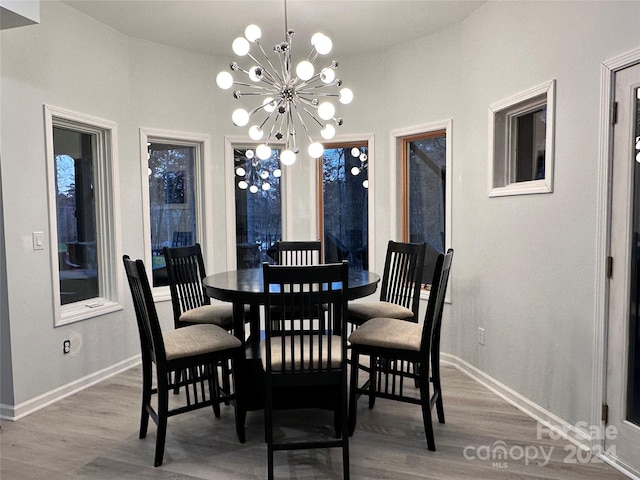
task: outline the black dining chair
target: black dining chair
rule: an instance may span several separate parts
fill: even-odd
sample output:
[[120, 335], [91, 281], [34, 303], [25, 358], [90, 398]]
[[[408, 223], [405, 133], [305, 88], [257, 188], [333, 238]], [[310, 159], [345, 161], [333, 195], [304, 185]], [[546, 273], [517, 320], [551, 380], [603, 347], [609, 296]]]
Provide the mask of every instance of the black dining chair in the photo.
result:
[[[224, 396], [218, 395], [217, 380], [217, 365], [223, 362], [234, 364], [243, 356], [242, 342], [219, 326], [210, 324], [193, 325], [165, 332], [161, 329], [151, 290], [142, 260], [133, 261], [125, 254], [123, 261], [131, 293], [138, 326], [141, 347], [143, 380], [141, 416], [139, 438], [146, 438], [150, 416], [157, 426], [154, 466], [160, 466], [163, 462], [168, 417], [209, 406], [213, 407], [215, 416], [220, 417], [220, 402], [233, 402], [236, 393], [230, 391]], [[236, 414], [236, 430], [242, 442], [245, 427], [239, 424]], [[170, 402], [169, 392], [183, 386], [185, 390], [182, 396], [172, 395]], [[155, 369], [155, 386], [152, 378]], [[151, 401], [155, 395], [156, 401]]]
[[389, 241], [387, 247], [379, 300], [373, 301], [349, 302], [348, 311], [348, 321], [351, 325], [351, 330], [363, 324], [371, 318], [380, 317], [386, 317], [417, 322], [423, 268], [426, 243], [405, 243]]
[[220, 326], [230, 331], [233, 324], [233, 306], [229, 303], [221, 303], [211, 304], [210, 298], [206, 295], [201, 281], [206, 275], [201, 245], [197, 243], [192, 245], [179, 247], [164, 247], [163, 252], [166, 264], [175, 329], [186, 325], [201, 324], [212, 324]]
[[[344, 480], [349, 478], [349, 456], [347, 420], [346, 324], [344, 320], [346, 315], [348, 279], [348, 262], [341, 263], [309, 266], [275, 266], [264, 264], [264, 291], [266, 299], [266, 324], [265, 339], [261, 344], [262, 358], [265, 374], [265, 427], [268, 455], [268, 480], [274, 479], [274, 452], [284, 450], [328, 448], [342, 448]], [[274, 430], [274, 409], [313, 408], [328, 409], [334, 411], [334, 424], [327, 435], [317, 438], [298, 440], [276, 437]], [[276, 307], [278, 312], [277, 320], [272, 317], [272, 307]]]
[[277, 241], [275, 248], [276, 248], [277, 262], [280, 265], [315, 265], [323, 263], [321, 257], [321, 242], [318, 240], [310, 241]]
[[[435, 404], [439, 423], [445, 422], [440, 376], [440, 335], [444, 302], [454, 250], [449, 249], [446, 254], [440, 254], [436, 262], [432, 285], [423, 325], [392, 318], [373, 318], [354, 331], [349, 337], [351, 348], [352, 361], [357, 365], [362, 354], [369, 357], [369, 377], [362, 387], [359, 383], [359, 368], [351, 368], [349, 411], [349, 430], [352, 435], [356, 427], [357, 399], [362, 395], [367, 395], [369, 399], [369, 408], [373, 408], [376, 397], [421, 405], [427, 446], [430, 451], [435, 451], [435, 441], [431, 416], [431, 410]], [[420, 395], [415, 395], [416, 385]], [[430, 396], [430, 385], [434, 387]]]

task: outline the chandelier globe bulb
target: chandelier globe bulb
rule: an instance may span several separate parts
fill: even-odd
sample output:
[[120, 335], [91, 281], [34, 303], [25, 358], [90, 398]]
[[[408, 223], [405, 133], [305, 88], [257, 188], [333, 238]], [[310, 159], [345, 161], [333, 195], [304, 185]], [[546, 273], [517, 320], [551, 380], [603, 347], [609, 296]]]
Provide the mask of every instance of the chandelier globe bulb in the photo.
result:
[[260, 27], [254, 24], [253, 24], [246, 26], [245, 33], [245, 38], [250, 42], [255, 42], [261, 38], [261, 32], [262, 34]]
[[270, 158], [272, 154], [271, 149], [270, 147], [265, 144], [260, 144], [256, 149], [256, 153], [259, 159], [264, 160], [266, 160]]
[[330, 120], [335, 114], [335, 109], [334, 105], [329, 102], [322, 102], [318, 107], [318, 115], [321, 119], [326, 120]]
[[263, 101], [264, 109], [267, 113], [271, 113], [275, 110], [276, 106], [276, 104], [275, 100], [271, 97], [266, 97]]
[[259, 189], [258, 188], [256, 185], [252, 185], [249, 187], [249, 191], [254, 194], [258, 192]]
[[245, 153], [245, 157], [248, 159], [252, 159], [254, 157], [255, 153], [252, 149], [247, 149]]
[[264, 131], [258, 126], [254, 125], [249, 128], [249, 135], [251, 139], [256, 141], [261, 139], [264, 135]]
[[249, 53], [250, 47], [250, 43], [246, 38], [242, 37], [238, 37], [233, 41], [232, 46], [233, 51], [236, 55], [241, 57], [245, 56]]
[[351, 168], [351, 171], [350, 171], [353, 176], [355, 176], [359, 175], [360, 171], [360, 168], [356, 166], [355, 166]]
[[325, 140], [329, 140], [335, 137], [335, 127], [331, 124], [326, 124], [321, 130], [321, 135]]
[[311, 40], [311, 44], [320, 55], [325, 55], [331, 52], [332, 48], [332, 41], [329, 37], [319, 32], [312, 36]]
[[307, 60], [304, 60], [299, 63], [296, 68], [296, 73], [300, 79], [304, 80], [304, 81], [308, 80], [312, 78], [314, 74], [314, 67], [312, 63]]
[[369, 184], [368, 180], [363, 180], [362, 184], [365, 189], [368, 189], [369, 188]]
[[238, 182], [238, 188], [240, 188], [242, 190], [246, 190], [248, 187], [248, 183], [244, 180], [242, 180]]
[[345, 104], [349, 104], [352, 102], [353, 98], [353, 92], [348, 88], [344, 88], [340, 90], [339, 95], [339, 99], [340, 103]]
[[351, 150], [351, 156], [355, 158], [359, 158], [359, 157], [361, 153], [360, 149], [357, 147], [353, 147]]
[[237, 126], [246, 126], [249, 120], [249, 113], [244, 109], [239, 108], [241, 109], [236, 109], [232, 114], [232, 119], [233, 123]]
[[328, 67], [327, 67], [323, 69], [322, 69], [320, 74], [320, 78], [323, 83], [328, 84], [329, 84], [335, 80], [335, 72], [332, 68]]
[[265, 192], [266, 191], [270, 190], [271, 186], [268, 182], [266, 182], [262, 184], [262, 188]]
[[[282, 151], [280, 155], [280, 162], [284, 165], [288, 166], [293, 164], [296, 160], [296, 153], [289, 149], [285, 149], [287, 150]], [[274, 174], [275, 176], [275, 171]]]
[[273, 176], [276, 178], [280, 178], [282, 175], [282, 170], [280, 168], [276, 168], [273, 172]]
[[246, 170], [242, 167], [238, 167], [235, 172], [237, 176], [242, 177], [244, 177], [246, 174]]
[[216, 82], [219, 88], [226, 90], [230, 88], [233, 84], [233, 77], [230, 72], [225, 71], [223, 71], [218, 74], [216, 78]]
[[310, 157], [315, 158], [321, 158], [324, 152], [324, 147], [321, 143], [317, 142], [314, 142], [309, 145], [308, 149], [308, 153]]
[[252, 66], [249, 71], [248, 75], [251, 80], [252, 81], [256, 83], [260, 82], [262, 80], [261, 71], [260, 67], [256, 66]]

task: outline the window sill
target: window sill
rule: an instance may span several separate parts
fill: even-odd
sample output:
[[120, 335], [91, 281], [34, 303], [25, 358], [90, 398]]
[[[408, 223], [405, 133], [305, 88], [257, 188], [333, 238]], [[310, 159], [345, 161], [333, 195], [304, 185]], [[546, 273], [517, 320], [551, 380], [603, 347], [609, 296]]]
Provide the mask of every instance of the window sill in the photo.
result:
[[99, 316], [117, 311], [124, 310], [121, 304], [102, 298], [94, 298], [83, 302], [79, 302], [61, 307], [58, 319], [55, 326], [57, 327]]

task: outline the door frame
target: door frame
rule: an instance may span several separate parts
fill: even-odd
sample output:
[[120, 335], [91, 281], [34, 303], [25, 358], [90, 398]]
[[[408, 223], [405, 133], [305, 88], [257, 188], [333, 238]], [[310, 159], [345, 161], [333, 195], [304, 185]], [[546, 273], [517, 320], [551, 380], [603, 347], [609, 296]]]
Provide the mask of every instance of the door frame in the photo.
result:
[[[595, 277], [594, 343], [593, 348], [594, 355], [593, 368], [591, 425], [603, 427], [602, 410], [605, 402], [607, 382], [607, 336], [609, 297], [609, 282], [607, 276], [607, 257], [610, 253], [610, 220], [612, 211], [611, 198], [611, 170], [613, 159], [613, 139], [612, 108], [614, 97], [615, 76], [617, 72], [640, 63], [640, 47], [601, 63], [601, 71], [599, 138], [597, 197], [597, 207]], [[612, 457], [605, 453], [600, 456], [605, 461], [632, 478], [637, 478], [628, 471]], [[604, 439], [602, 435], [596, 435], [591, 441], [592, 452], [604, 453]]]

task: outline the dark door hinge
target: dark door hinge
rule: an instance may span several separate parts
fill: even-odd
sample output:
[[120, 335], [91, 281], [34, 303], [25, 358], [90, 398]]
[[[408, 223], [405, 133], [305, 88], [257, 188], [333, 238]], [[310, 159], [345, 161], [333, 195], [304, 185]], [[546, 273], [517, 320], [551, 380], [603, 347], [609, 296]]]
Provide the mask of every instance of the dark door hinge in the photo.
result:
[[611, 278], [613, 273], [613, 257], [609, 256], [608, 256], [606, 260], [606, 274], [607, 278]]
[[618, 102], [613, 102], [611, 108], [611, 124], [614, 125], [617, 123], [618, 106]]
[[608, 406], [606, 403], [602, 405], [601, 417], [602, 423], [603, 421], [606, 425], [608, 422]]

